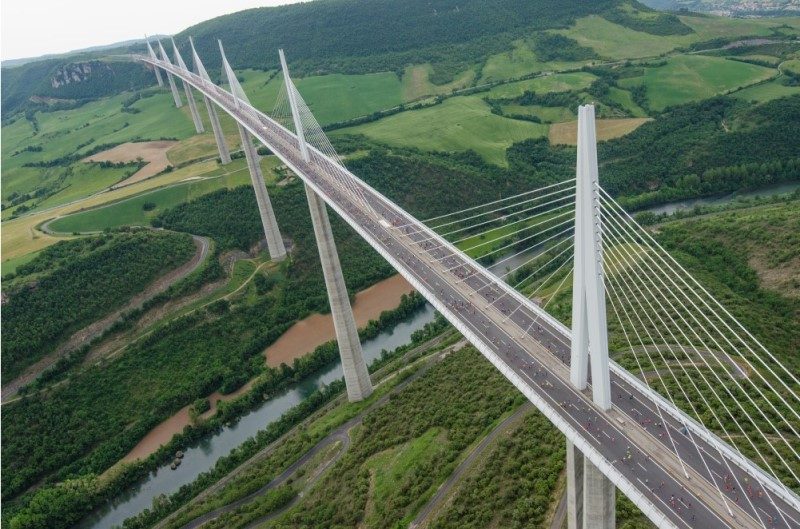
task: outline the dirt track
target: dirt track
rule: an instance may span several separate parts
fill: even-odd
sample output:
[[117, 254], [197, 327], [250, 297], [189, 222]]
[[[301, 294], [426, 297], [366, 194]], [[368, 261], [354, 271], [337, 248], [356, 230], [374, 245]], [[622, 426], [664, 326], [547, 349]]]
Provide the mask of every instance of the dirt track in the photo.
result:
[[95, 154], [83, 159], [84, 162], [100, 162], [105, 161], [115, 163], [135, 162], [139, 158], [149, 163], [128, 178], [112, 186], [112, 189], [126, 186], [154, 176], [164, 170], [169, 164], [167, 152], [177, 141], [151, 141], [149, 142], [128, 142]]

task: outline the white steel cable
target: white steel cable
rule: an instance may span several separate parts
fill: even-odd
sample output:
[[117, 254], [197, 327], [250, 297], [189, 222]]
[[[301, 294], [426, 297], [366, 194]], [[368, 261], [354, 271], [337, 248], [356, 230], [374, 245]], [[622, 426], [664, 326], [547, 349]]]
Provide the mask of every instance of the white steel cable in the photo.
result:
[[[687, 310], [697, 325], [699, 325], [714, 342], [717, 348], [725, 355], [729, 362], [738, 367], [738, 365], [724, 348], [721, 347], [708, 329], [709, 325], [725, 340], [732, 349], [738, 351], [738, 349], [730, 340], [725, 333], [721, 332], [714, 322], [694, 302], [672, 278], [651, 256], [648, 256], [660, 273], [659, 278], [662, 282], [661, 275], [665, 275], [672, 285], [672, 287], [664, 285], [668, 292], [685, 308], [684, 304], [675, 294], [674, 289], [679, 290], [684, 297], [692, 306], [696, 310], [703, 316], [708, 325], [704, 325], [697, 321], [692, 312]], [[743, 355], [738, 356], [747, 362], [748, 366], [772, 391], [787, 408], [800, 420], [798, 413], [766, 379]], [[781, 413], [776, 409], [771, 401], [762, 393], [760, 388], [748, 377], [747, 379], [759, 393], [771, 406], [777, 415], [781, 417]], [[628, 223], [623, 225], [611, 216], [611, 219], [622, 232], [626, 229], [633, 231], [636, 236], [635, 229]], [[790, 423], [784, 419], [784, 420], [796, 436], [800, 437], [800, 435]], [[740, 373], [744, 374], [740, 367]]]
[[[652, 312], [657, 316], [663, 327], [665, 327], [672, 338], [673, 342], [678, 344], [684, 354], [687, 356], [684, 348], [677, 339], [672, 330], [671, 326], [667, 325], [661, 316], [661, 312], [665, 313], [667, 317], [675, 326], [675, 322], [660, 302], [647, 285], [637, 273], [633, 271], [633, 266], [625, 258], [621, 259], [627, 265], [623, 268], [618, 268], [617, 264], [613, 267], [618, 271], [621, 270], [626, 277], [629, 284], [633, 285], [647, 304]], [[712, 393], [726, 411], [731, 420], [732, 419], [762, 460], [774, 475], [774, 471], [742, 427], [728, 406], [718, 393], [714, 387], [706, 377], [702, 370], [697, 369], [697, 372], [702, 378], [706, 386]], [[756, 422], [732, 394], [724, 383], [707, 363], [704, 358], [694, 346], [689, 346], [694, 348], [700, 358], [706, 366], [710, 369], [724, 389], [751, 423], [758, 431], [762, 438], [767, 439], [764, 433]], [[648, 312], [641, 303], [638, 297], [634, 295], [634, 297], [647, 318], [660, 337], [660, 342], [654, 342], [657, 352], [659, 349], [658, 344], [664, 344], [670, 352], [674, 355], [672, 347], [666, 339], [650, 316], [651, 312]], [[710, 410], [713, 409], [707, 402], [702, 392], [695, 383], [693, 378], [688, 372], [681, 361], [678, 365], [684, 373], [692, 386], [706, 403]], [[797, 476], [778, 451], [769, 443], [768, 444], [792, 475], [797, 479]], [[644, 287], [648, 292], [646, 295], [640, 288], [638, 283], [633, 280], [631, 274], [635, 274]], [[656, 311], [651, 302], [653, 297], [661, 309], [661, 311]], [[671, 367], [667, 364], [667, 368], [671, 371]], [[615, 243], [619, 244], [615, 238]], [[628, 273], [629, 268], [632, 272]], [[721, 422], [719, 426], [723, 426]], [[732, 442], [734, 441], [729, 437]]]
[[[796, 384], [800, 385], [800, 380], [778, 360], [774, 357], [770, 351], [758, 340], [718, 301], [676, 260], [615, 201], [601, 186], [597, 188], [607, 197], [607, 201], [620, 211], [646, 238], [667, 256], [672, 263], [676, 266], [720, 309], [772, 359]], [[766, 363], [732, 328], [720, 317], [713, 308], [708, 305], [680, 275], [676, 274], [682, 281], [703, 303], [726, 327], [732, 333], [744, 344], [770, 373], [799, 401], [800, 398]], [[670, 269], [674, 272], [672, 266], [659, 256], [660, 260]]]

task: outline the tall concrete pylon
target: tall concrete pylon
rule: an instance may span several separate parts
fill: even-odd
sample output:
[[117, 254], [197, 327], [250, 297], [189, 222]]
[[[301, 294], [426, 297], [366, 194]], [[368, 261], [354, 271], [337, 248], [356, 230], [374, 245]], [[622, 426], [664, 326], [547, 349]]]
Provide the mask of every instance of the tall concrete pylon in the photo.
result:
[[[286, 255], [285, 247], [265, 184], [260, 166], [260, 158], [253, 143], [253, 136], [239, 123], [238, 126], [240, 135], [256, 198], [270, 256], [272, 260], [279, 261], [285, 259]], [[241, 100], [249, 105], [249, 100], [244, 92], [226, 58], [221, 41], [218, 41], [222, 57], [223, 69], [226, 75], [236, 107], [239, 107]]]
[[[231, 160], [229, 150], [225, 140], [224, 136], [215, 107], [206, 95], [203, 95], [204, 101], [220, 156], [221, 163], [224, 165], [230, 163]], [[195, 49], [192, 37], [189, 37], [193, 61], [196, 72], [206, 83], [213, 84]]]
[[[153, 60], [157, 60], [156, 55], [148, 39], [145, 35], [145, 39], [149, 56]], [[163, 87], [164, 85], [159, 68], [155, 66], [153, 67], [157, 81], [159, 87]]]
[[[177, 108], [181, 108], [183, 104], [176, 86], [175, 81], [172, 75], [169, 71], [165, 71], [174, 101]], [[158, 45], [162, 60], [170, 64], [172, 64], [160, 40], [157, 40]]]
[[[198, 111], [194, 97], [190, 86], [187, 82], [183, 81], [183, 86], [188, 103], [195, 128], [197, 133], [200, 134], [204, 132], [204, 127]], [[180, 68], [189, 71], [189, 70], [181, 55], [173, 37], [171, 39], [177, 64]]]
[[[599, 211], [598, 172], [594, 105], [579, 106], [576, 184], [575, 237], [572, 313], [572, 331], [570, 377], [573, 385], [581, 391], [588, 387], [588, 371], [591, 364], [592, 394], [594, 403], [603, 410], [611, 409], [610, 379], [607, 334], [607, 324], [602, 254], [603, 250], [601, 221]], [[567, 440], [567, 500], [569, 529], [615, 529], [615, 489], [614, 484]]]
[[[354, 402], [367, 398], [373, 390], [348, 295], [325, 203], [307, 184], [305, 188], [321, 262], [339, 349], [349, 401]], [[311, 163], [297, 102], [291, 82], [283, 50], [279, 50], [279, 55], [302, 158], [307, 163]]]

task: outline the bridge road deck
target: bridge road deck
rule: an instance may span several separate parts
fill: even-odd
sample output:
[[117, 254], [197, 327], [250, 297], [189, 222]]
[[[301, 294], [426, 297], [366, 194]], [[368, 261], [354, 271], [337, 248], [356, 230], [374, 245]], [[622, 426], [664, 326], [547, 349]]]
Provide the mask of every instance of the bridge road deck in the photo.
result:
[[[179, 68], [146, 59], [191, 83], [244, 125], [307, 183], [446, 316], [470, 340], [589, 457], [660, 527], [800, 527], [797, 497], [782, 492], [764, 476], [706, 439], [694, 439], [705, 457], [703, 462], [693, 440], [679, 432], [685, 421], [680, 413], [669, 409], [640, 384], [621, 374], [618, 367], [612, 371], [613, 410], [605, 414], [593, 406], [590, 396], [574, 389], [569, 382], [569, 330], [519, 295], [507, 291], [492, 274], [444, 242], [398, 206], [355, 177], [345, 183], [324, 155], [311, 148], [311, 164], [302, 161], [295, 135], [248, 105], [234, 101], [229, 93]], [[741, 483], [768, 483], [767, 494], [751, 496], [741, 489], [727, 491], [721, 480], [730, 473]], [[691, 478], [686, 477], [660, 422], [659, 407]], [[721, 494], [711, 482], [720, 485]], [[625, 417], [622, 426], [617, 417]]]

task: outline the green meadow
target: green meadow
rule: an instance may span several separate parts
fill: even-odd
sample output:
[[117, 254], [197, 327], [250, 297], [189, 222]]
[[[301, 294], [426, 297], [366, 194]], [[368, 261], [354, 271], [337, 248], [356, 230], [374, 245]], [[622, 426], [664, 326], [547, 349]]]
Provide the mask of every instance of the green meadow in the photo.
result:
[[[396, 106], [402, 103], [402, 85], [396, 74], [387, 72], [373, 74], [355, 75], [333, 74], [293, 79], [295, 84], [320, 124], [324, 125], [351, 119]], [[274, 109], [278, 94], [284, 82], [281, 74], [272, 77], [272, 73], [252, 70], [247, 70], [240, 73], [244, 80], [242, 86], [252, 104], [264, 113], [271, 113]]]
[[585, 72], [570, 73], [547, 75], [531, 79], [499, 85], [493, 88], [488, 92], [487, 96], [491, 98], [511, 98], [523, 95], [524, 92], [529, 91], [537, 93], [558, 92], [562, 92], [585, 89], [596, 79], [595, 75]]
[[513, 143], [531, 138], [546, 137], [548, 130], [547, 125], [510, 119], [492, 114], [488, 106], [479, 96], [447, 98], [443, 103], [424, 109], [404, 112], [373, 122], [340, 130], [335, 133], [362, 134], [379, 142], [434, 151], [461, 151], [472, 149], [489, 162], [503, 166], [507, 165], [505, 151]]
[[664, 66], [646, 67], [643, 76], [625, 79], [619, 83], [627, 88], [642, 84], [646, 87], [648, 103], [652, 109], [661, 110], [670, 106], [704, 99], [765, 80], [776, 75], [776, 70], [755, 65], [718, 57], [695, 55], [683, 55], [670, 58]]
[[[227, 166], [221, 167], [199, 178], [148, 191], [119, 201], [56, 219], [48, 224], [48, 230], [58, 233], [89, 232], [129, 225], [149, 225], [150, 220], [165, 210], [222, 188], [231, 188], [251, 184], [244, 159], [237, 159]], [[262, 167], [267, 183], [274, 181], [274, 168], [278, 163], [275, 157], [264, 157], [262, 161]]]
[[800, 87], [796, 86], [788, 86], [784, 85], [778, 80], [775, 80], [759, 84], [734, 92], [732, 96], [747, 101], [753, 101], [758, 103], [762, 103], [783, 97], [791, 96], [800, 93]]
[[514, 42], [512, 50], [490, 56], [481, 71], [481, 82], [487, 82], [515, 78], [533, 73], [545, 71], [553, 71], [579, 68], [590, 61], [567, 62], [561, 61], [546, 62], [538, 59], [528, 40], [521, 39]]

